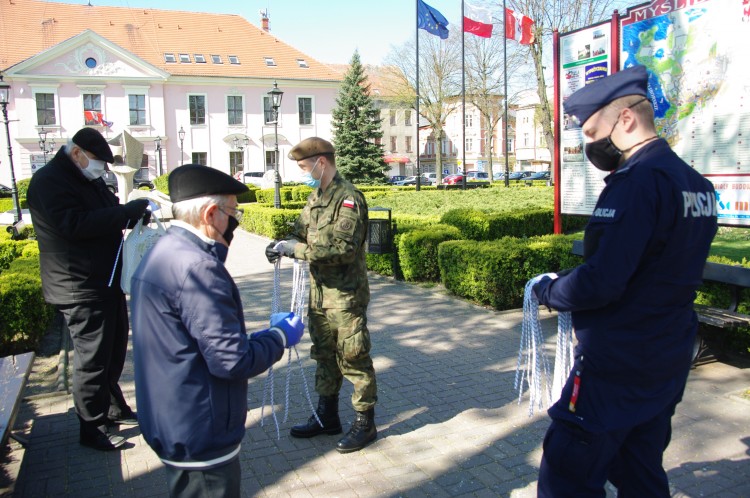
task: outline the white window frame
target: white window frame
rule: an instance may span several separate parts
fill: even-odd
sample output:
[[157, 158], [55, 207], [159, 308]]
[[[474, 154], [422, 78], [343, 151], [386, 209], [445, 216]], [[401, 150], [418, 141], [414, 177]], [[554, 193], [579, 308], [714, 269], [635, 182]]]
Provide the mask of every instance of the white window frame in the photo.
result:
[[79, 91], [80, 115], [82, 126], [95, 127], [103, 128], [103, 125], [97, 124], [87, 125], [85, 119], [84, 113], [85, 109], [84, 104], [84, 94], [91, 95], [99, 95], [100, 99], [101, 107], [100, 111], [104, 119], [107, 117], [106, 104], [104, 96], [104, 91], [107, 85], [77, 85]]
[[[244, 95], [240, 94], [233, 93], [231, 94], [226, 94], [224, 100], [226, 108], [227, 116], [227, 126], [231, 127], [235, 127], [244, 126], [246, 118], [245, 117], [245, 99]], [[230, 124], [229, 119], [229, 115], [230, 111], [229, 107], [228, 102], [229, 97], [239, 97], [241, 102], [241, 123], [236, 123]]]
[[[58, 91], [59, 85], [41, 85], [29, 84], [32, 92], [32, 97], [35, 119], [37, 129], [43, 128], [52, 130], [53, 129], [58, 130], [61, 128], [60, 121], [60, 112]], [[55, 123], [53, 124], [45, 124], [45, 125], [38, 123], [38, 117], [36, 103], [36, 94], [53, 94]]]
[[[127, 116], [127, 125], [128, 129], [140, 129], [149, 128], [151, 123], [150, 114], [150, 103], [149, 92], [150, 86], [140, 86], [122, 85], [122, 87], [126, 96]], [[145, 99], [145, 124], [130, 124], [130, 115], [129, 96], [131, 95], [143, 95]]]
[[[311, 127], [315, 125], [315, 97], [312, 95], [299, 95], [296, 97], [297, 101], [297, 107], [298, 125], [301, 127]], [[311, 107], [310, 112], [310, 124], [303, 124], [299, 122], [300, 103], [300, 99], [310, 99], [310, 103]]]
[[[265, 102], [267, 98], [270, 103], [271, 97], [266, 94], [262, 94], [260, 98], [260, 105], [263, 118], [263, 126], [273, 126], [274, 122], [266, 120], [266, 113]], [[280, 107], [279, 109], [278, 122], [278, 127], [282, 127], [283, 115]], [[273, 109], [271, 106], [271, 110]]]
[[[188, 122], [191, 127], [203, 127], [207, 126], [209, 116], [208, 107], [208, 101], [207, 94], [205, 93], [192, 92], [187, 94], [186, 95], [186, 106], [188, 113]], [[202, 96], [204, 99], [204, 122], [195, 124], [191, 122], [190, 111], [190, 97], [194, 96]]]

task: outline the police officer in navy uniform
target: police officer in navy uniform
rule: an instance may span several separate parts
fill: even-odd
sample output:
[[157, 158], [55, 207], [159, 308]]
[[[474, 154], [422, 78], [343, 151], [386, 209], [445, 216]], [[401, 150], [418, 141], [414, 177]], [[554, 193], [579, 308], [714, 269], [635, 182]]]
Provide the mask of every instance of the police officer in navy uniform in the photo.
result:
[[647, 72], [643, 66], [634, 66], [592, 83], [572, 94], [564, 104], [566, 114], [583, 128], [586, 156], [597, 168], [610, 172], [584, 234], [584, 263], [558, 278], [543, 278], [533, 289], [541, 304], [563, 311], [571, 311], [577, 339], [575, 363], [558, 401], [548, 410], [552, 421], [544, 440], [538, 487], [539, 497], [604, 497], [607, 479], [618, 488], [618, 497], [670, 497], [667, 477], [662, 465], [662, 456], [671, 438], [671, 419], [685, 389], [698, 324], [692, 303], [717, 226], [715, 192], [711, 183], [681, 160], [655, 132], [653, 107], [647, 97]]

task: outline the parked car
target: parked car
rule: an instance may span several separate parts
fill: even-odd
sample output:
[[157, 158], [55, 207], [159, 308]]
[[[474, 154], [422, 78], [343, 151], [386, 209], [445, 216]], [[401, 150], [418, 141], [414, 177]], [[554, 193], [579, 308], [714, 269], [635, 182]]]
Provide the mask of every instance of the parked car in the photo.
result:
[[251, 184], [256, 186], [261, 187], [262, 182], [265, 174], [265, 172], [244, 172], [242, 179], [243, 183], [247, 184]]
[[489, 181], [489, 173], [484, 171], [475, 171], [471, 170], [466, 172], [467, 178], [467, 182]]
[[[139, 168], [135, 173], [133, 177], [133, 189], [138, 189], [141, 187], [147, 187], [151, 189], [155, 188], [152, 182], [149, 178], [149, 168]], [[106, 170], [102, 178], [103, 178], [107, 187], [111, 192], [116, 194], [118, 191], [117, 180], [115, 175], [112, 171]]]
[[497, 172], [493, 174], [493, 181], [499, 181], [504, 180], [505, 176], [505, 173], [503, 172]]
[[403, 175], [394, 175], [389, 178], [388, 183], [395, 184], [396, 182], [405, 180], [407, 177]]
[[444, 177], [442, 183], [445, 185], [454, 185], [462, 183], [463, 175], [459, 174], [452, 174]]
[[511, 172], [508, 177], [509, 180], [518, 180], [522, 179], [523, 172], [519, 171], [513, 171], [515, 172]]
[[435, 185], [437, 181], [437, 174], [433, 172], [434, 173], [424, 173], [420, 176], [422, 176], [421, 182], [425, 185]]
[[0, 196], [8, 195], [9, 197], [12, 193], [12, 189], [2, 184], [0, 184]]
[[402, 180], [394, 182], [393, 184], [399, 186], [417, 185], [416, 184], [417, 180], [417, 176], [409, 176]]
[[542, 172], [537, 172], [533, 174], [526, 179], [530, 180], [549, 180], [550, 178], [550, 172], [548, 171], [540, 171]]

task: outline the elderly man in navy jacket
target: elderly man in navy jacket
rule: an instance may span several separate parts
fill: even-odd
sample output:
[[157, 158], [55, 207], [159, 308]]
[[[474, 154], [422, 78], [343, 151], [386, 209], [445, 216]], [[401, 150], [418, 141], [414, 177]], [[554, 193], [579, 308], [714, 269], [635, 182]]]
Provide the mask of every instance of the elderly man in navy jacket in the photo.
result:
[[263, 372], [282, 357], [285, 348], [297, 344], [304, 330], [300, 319], [289, 312], [272, 315], [270, 329], [247, 335], [239, 290], [224, 265], [233, 235], [243, 213], [238, 208], [236, 195], [247, 191], [247, 187], [223, 172], [201, 165], [183, 165], [169, 175], [169, 188], [175, 220], [167, 232], [144, 257], [131, 280], [136, 397], [142, 435], [165, 464], [171, 497], [240, 496], [240, 443], [244, 435], [247, 410], [247, 379]]
[[572, 121], [582, 124], [587, 158], [599, 169], [610, 172], [584, 234], [584, 264], [557, 278], [543, 278], [533, 289], [541, 304], [572, 313], [577, 340], [575, 363], [560, 398], [549, 410], [552, 422], [545, 438], [537, 492], [541, 497], [603, 497], [607, 479], [618, 488], [618, 497], [670, 497], [667, 478], [661, 459], [671, 437], [671, 418], [684, 392], [698, 323], [692, 305], [717, 225], [714, 186], [680, 159], [655, 132], [653, 108], [647, 97], [647, 72], [643, 66], [635, 66], [586, 86], [569, 97], [563, 106]]

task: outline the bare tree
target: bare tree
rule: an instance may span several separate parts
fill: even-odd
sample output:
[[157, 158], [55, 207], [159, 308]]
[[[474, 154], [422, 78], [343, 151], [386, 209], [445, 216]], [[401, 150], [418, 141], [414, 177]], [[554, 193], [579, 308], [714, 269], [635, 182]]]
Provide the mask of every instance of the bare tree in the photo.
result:
[[[493, 165], [492, 160], [494, 149], [493, 137], [497, 126], [502, 123], [505, 107], [505, 81], [506, 67], [509, 74], [513, 74], [521, 70], [525, 62], [517, 50], [509, 50], [506, 64], [503, 59], [503, 41], [501, 27], [500, 36], [496, 35], [489, 38], [482, 38], [469, 34], [465, 35], [465, 90], [466, 100], [470, 102], [478, 109], [485, 127], [485, 138], [489, 165], [488, 169], [489, 177], [493, 178]], [[507, 138], [501, 131], [499, 143], [507, 144]], [[507, 147], [502, 146], [503, 157], [507, 154]], [[508, 101], [513, 100], [512, 92]]]
[[[444, 128], [447, 117], [460, 107], [461, 102], [455, 98], [460, 92], [460, 77], [461, 63], [460, 44], [454, 31], [449, 39], [444, 41], [434, 35], [419, 32], [419, 115], [417, 119], [423, 118], [432, 130], [432, 137], [435, 143], [437, 183], [441, 183], [442, 161], [442, 141], [445, 135]], [[416, 77], [416, 42], [412, 40], [399, 47], [394, 48], [384, 61], [389, 70], [387, 83], [394, 95], [396, 105], [403, 105], [416, 109], [417, 96]]]
[[550, 153], [550, 157], [554, 158], [553, 114], [547, 93], [547, 82], [545, 78], [545, 70], [552, 65], [552, 38], [555, 31], [566, 32], [599, 22], [610, 16], [616, 5], [623, 3], [616, 0], [509, 0], [507, 7], [534, 20], [534, 42], [527, 46], [519, 46], [522, 51], [524, 47], [527, 59], [530, 55], [533, 62], [537, 91], [540, 102], [540, 117], [546, 143]]

